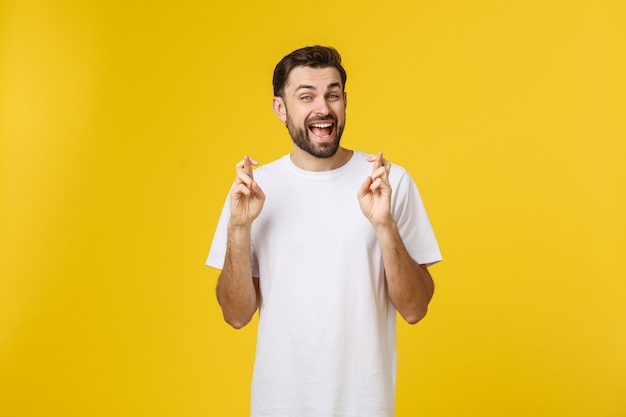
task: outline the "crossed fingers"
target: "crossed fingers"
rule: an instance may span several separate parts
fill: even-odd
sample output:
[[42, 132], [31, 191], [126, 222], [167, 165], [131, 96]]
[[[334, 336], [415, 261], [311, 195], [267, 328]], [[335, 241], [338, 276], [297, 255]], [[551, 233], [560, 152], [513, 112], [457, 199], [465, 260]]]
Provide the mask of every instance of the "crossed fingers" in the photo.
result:
[[255, 159], [251, 158], [246, 155], [243, 160], [237, 163], [236, 168], [236, 190], [249, 197], [251, 191], [250, 191], [253, 186], [254, 178], [252, 168], [253, 164], [255, 166], [259, 164]]
[[372, 180], [372, 184], [370, 186], [370, 190], [373, 191], [378, 190], [382, 184], [389, 185], [388, 177], [390, 170], [391, 166], [390, 162], [383, 158], [383, 152], [381, 151], [376, 155], [370, 156], [367, 161], [374, 162], [371, 176]]

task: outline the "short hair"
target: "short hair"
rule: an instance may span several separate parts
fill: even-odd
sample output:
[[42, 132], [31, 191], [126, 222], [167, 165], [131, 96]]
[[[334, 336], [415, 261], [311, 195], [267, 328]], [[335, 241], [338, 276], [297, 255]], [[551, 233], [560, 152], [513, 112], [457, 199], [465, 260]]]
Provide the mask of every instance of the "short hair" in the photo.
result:
[[341, 63], [341, 56], [334, 48], [321, 46], [309, 46], [294, 51], [283, 58], [275, 67], [273, 78], [273, 86], [274, 96], [278, 97], [283, 95], [285, 86], [290, 73], [294, 68], [301, 67], [323, 68], [332, 67], [338, 70], [341, 77], [342, 85], [342, 91], [345, 87], [347, 76], [346, 72]]

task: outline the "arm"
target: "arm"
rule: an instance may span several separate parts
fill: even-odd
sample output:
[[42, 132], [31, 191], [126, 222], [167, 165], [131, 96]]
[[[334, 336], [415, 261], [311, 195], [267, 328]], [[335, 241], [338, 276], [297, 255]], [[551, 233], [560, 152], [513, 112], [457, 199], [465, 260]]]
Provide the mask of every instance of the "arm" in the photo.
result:
[[381, 249], [389, 297], [398, 311], [407, 322], [411, 324], [416, 323], [426, 315], [427, 309], [434, 292], [434, 284], [426, 266], [417, 264], [410, 256], [399, 234], [396, 223], [391, 215], [391, 189], [388, 179], [390, 163], [383, 159], [382, 152], [370, 158], [370, 162], [374, 162], [373, 174], [366, 179], [358, 193], [358, 197], [361, 209], [374, 228]]
[[240, 328], [246, 325], [252, 318], [258, 307], [260, 296], [258, 279], [252, 277], [250, 262], [250, 234], [252, 222], [260, 213], [266, 197], [259, 186], [253, 178], [252, 166], [259, 163], [247, 157], [236, 165], [237, 176], [231, 192], [231, 214], [228, 225], [228, 235], [225, 262], [217, 284], [216, 294], [223, 313], [225, 321], [235, 328]]
[[426, 266], [418, 264], [410, 257], [399, 235], [395, 222], [376, 227], [376, 233], [382, 253], [388, 292], [391, 300], [398, 311], [408, 323], [415, 324], [426, 315], [428, 306], [434, 292], [434, 284]]

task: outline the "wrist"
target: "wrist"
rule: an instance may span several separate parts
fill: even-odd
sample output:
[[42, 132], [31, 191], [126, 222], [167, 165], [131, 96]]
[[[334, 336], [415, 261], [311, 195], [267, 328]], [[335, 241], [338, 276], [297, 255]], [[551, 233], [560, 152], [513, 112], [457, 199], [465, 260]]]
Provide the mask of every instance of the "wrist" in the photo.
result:
[[379, 222], [372, 222], [372, 225], [377, 236], [379, 236], [398, 233], [397, 226], [393, 218], [389, 218], [388, 220]]
[[227, 228], [228, 242], [228, 246], [231, 251], [239, 252], [240, 251], [249, 251], [251, 235], [251, 230], [250, 225], [239, 225], [229, 222]]
[[249, 236], [251, 229], [251, 223], [239, 223], [231, 221], [228, 222], [227, 228], [228, 234], [234, 237], [241, 236]]
[[241, 230], [250, 229], [253, 220], [249, 218], [246, 216], [239, 216], [231, 215], [228, 222], [227, 227], [230, 229], [239, 229]]

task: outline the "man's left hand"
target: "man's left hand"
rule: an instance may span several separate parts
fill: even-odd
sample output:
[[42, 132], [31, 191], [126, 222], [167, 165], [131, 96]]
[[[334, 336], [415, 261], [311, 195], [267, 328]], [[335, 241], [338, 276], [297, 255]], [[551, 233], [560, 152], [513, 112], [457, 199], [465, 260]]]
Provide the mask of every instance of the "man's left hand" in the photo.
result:
[[383, 153], [382, 151], [375, 155], [368, 157], [368, 162], [374, 162], [372, 173], [365, 181], [358, 192], [358, 198], [361, 210], [368, 219], [374, 226], [384, 225], [394, 221], [391, 215], [391, 197], [392, 191], [388, 177], [391, 166], [390, 162], [383, 158]]

